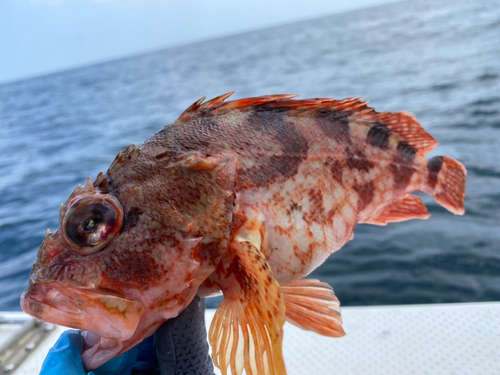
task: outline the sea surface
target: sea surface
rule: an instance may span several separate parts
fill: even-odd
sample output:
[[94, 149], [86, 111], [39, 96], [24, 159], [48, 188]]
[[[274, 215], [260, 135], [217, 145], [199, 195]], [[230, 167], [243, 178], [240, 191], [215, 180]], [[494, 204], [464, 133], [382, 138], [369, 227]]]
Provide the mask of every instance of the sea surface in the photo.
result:
[[454, 216], [427, 197], [423, 198], [433, 216], [426, 221], [416, 220], [382, 226], [358, 225], [354, 239], [312, 274], [333, 286], [343, 305], [409, 304], [500, 300], [500, 2], [488, 0], [463, 1], [419, 0], [396, 3], [282, 26], [175, 48], [30, 79], [0, 85], [0, 310], [20, 310], [19, 298], [28, 281], [30, 270], [47, 227], [54, 231], [58, 226], [59, 206], [77, 185], [107, 169], [117, 153], [131, 143], [138, 144], [177, 118], [184, 109], [202, 96], [212, 97], [235, 90], [234, 98], [283, 93], [296, 93], [304, 97], [364, 97], [379, 111], [411, 111], [440, 144], [430, 156], [442, 154], [458, 159], [468, 168], [468, 175], [465, 217]]

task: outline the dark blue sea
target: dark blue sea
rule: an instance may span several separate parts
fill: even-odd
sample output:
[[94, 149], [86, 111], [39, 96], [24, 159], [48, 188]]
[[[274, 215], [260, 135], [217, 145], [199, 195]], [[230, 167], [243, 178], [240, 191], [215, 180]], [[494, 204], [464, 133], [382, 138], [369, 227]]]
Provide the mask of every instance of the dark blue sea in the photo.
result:
[[19, 296], [27, 285], [30, 269], [47, 228], [57, 229], [59, 207], [76, 185], [108, 168], [117, 153], [131, 143], [138, 144], [175, 119], [189, 105], [203, 96], [213, 97], [236, 89], [234, 98], [283, 93], [296, 93], [304, 97], [364, 97], [379, 111], [411, 110], [440, 144], [430, 156], [441, 154], [459, 159], [468, 169], [466, 216], [454, 216], [426, 197], [425, 201], [433, 217], [425, 221], [416, 220], [380, 227], [359, 224], [353, 240], [312, 274], [331, 284], [343, 305], [371, 305], [487, 301], [500, 300], [500, 2], [489, 0], [462, 1], [418, 0], [391, 4], [184, 46], [40, 77], [0, 85], [0, 310], [19, 310]]

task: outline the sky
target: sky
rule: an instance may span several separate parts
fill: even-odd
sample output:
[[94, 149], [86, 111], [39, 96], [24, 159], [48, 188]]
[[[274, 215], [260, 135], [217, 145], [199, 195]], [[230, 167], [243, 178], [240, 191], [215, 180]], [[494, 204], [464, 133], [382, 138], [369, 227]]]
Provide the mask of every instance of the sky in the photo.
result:
[[172, 0], [0, 0], [0, 83], [11, 81], [161, 49], [297, 21], [309, 19], [390, 2], [395, 0], [197, 0], [186, 1]]

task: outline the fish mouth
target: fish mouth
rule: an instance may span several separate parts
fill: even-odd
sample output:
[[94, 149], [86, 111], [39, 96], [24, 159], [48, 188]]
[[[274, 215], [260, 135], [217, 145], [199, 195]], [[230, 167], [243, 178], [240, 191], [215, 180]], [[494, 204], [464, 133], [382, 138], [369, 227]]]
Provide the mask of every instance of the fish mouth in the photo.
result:
[[54, 324], [82, 330], [82, 335], [84, 339], [84, 346], [82, 354], [82, 361], [87, 371], [96, 368], [111, 359], [125, 350], [124, 343], [135, 334], [145, 308], [141, 303], [116, 296], [89, 290], [64, 287], [60, 285], [55, 286], [42, 283], [30, 284], [21, 297], [21, 307], [28, 314], [43, 321]]

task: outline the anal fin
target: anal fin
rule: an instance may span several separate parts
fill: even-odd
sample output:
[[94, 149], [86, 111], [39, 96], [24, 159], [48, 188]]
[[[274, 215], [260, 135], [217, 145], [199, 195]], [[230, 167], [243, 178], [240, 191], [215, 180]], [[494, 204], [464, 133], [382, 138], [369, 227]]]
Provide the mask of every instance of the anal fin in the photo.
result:
[[241, 233], [233, 237], [228, 250], [228, 257], [221, 263], [216, 272], [219, 276], [218, 282], [224, 294], [224, 299], [216, 312], [209, 331], [209, 340], [212, 347], [212, 357], [215, 365], [220, 368], [222, 374], [226, 374], [229, 366], [233, 375], [240, 374], [245, 370], [246, 375], [287, 375], [282, 353], [283, 326], [285, 322], [285, 306], [279, 283], [275, 279], [269, 266], [260, 248], [260, 240], [256, 240], [260, 231], [256, 230], [251, 232]]
[[311, 279], [303, 279], [281, 287], [286, 307], [286, 319], [291, 323], [305, 330], [312, 331], [325, 336], [334, 337], [340, 337], [345, 335], [342, 325], [342, 320], [340, 310], [340, 304], [331, 287], [326, 283]]
[[361, 222], [376, 225], [385, 225], [390, 222], [399, 222], [414, 219], [426, 219], [430, 217], [426, 207], [421, 198], [409, 194], [397, 199], [383, 209], [383, 211], [376, 217]]

